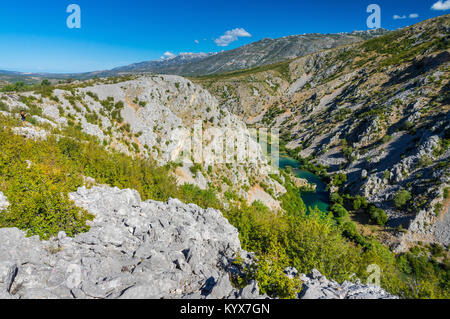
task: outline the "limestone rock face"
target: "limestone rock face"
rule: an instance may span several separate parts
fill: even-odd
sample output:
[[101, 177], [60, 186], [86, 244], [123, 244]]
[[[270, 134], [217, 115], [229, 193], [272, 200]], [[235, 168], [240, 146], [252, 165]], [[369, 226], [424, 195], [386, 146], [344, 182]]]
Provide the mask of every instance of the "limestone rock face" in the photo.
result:
[[[26, 238], [25, 232], [12, 228], [0, 228], [0, 299], [69, 299], [92, 298], [97, 299], [112, 298], [135, 299], [181, 298], [198, 299], [245, 299], [268, 298], [261, 294], [256, 280], [243, 289], [237, 289], [232, 286], [230, 278], [241, 270], [232, 262], [240, 255], [246, 264], [254, 261], [254, 254], [242, 251], [237, 230], [229, 224], [220, 211], [212, 209], [203, 209], [193, 204], [184, 204], [174, 198], [165, 203], [148, 200], [143, 203], [138, 192], [130, 189], [122, 190], [105, 186], [97, 186], [90, 189], [82, 187], [69, 195], [76, 204], [96, 216], [90, 223], [90, 230], [73, 238], [68, 237], [63, 231], [49, 241], [43, 242], [37, 237]], [[356, 299], [395, 298], [380, 288], [345, 282], [341, 285], [322, 276], [316, 269], [309, 276], [301, 275], [303, 287], [298, 299]], [[290, 279], [299, 275], [295, 268], [288, 268], [285, 273]]]
[[[370, 286], [361, 284], [358, 280], [356, 283], [346, 281], [340, 284], [332, 280], [329, 280], [314, 268], [311, 273], [307, 275], [301, 275], [301, 279], [303, 283], [302, 290], [298, 297], [300, 299], [398, 299], [398, 297], [391, 295], [381, 288], [376, 286]], [[297, 271], [291, 269], [288, 270], [291, 275]]]
[[47, 133], [45, 130], [33, 128], [34, 127], [18, 127], [13, 130], [15, 134], [22, 136], [29, 139], [38, 140], [45, 140], [47, 137]]
[[171, 199], [166, 203], [151, 201], [142, 202], [137, 191], [106, 187], [96, 187], [89, 189], [83, 188], [69, 195], [77, 204], [96, 216], [90, 224], [90, 230], [73, 238], [68, 237], [62, 232], [55, 238], [43, 243], [38, 237], [26, 238], [25, 233], [15, 228], [0, 229], [0, 298], [207, 298], [240, 298], [243, 294], [247, 298], [259, 298], [259, 291], [253, 286], [241, 291], [232, 287], [229, 274], [238, 271], [232, 260], [239, 255], [246, 257], [247, 253], [242, 251], [237, 231], [222, 215], [220, 211], [210, 209], [204, 210], [193, 204], [186, 205], [177, 200]]

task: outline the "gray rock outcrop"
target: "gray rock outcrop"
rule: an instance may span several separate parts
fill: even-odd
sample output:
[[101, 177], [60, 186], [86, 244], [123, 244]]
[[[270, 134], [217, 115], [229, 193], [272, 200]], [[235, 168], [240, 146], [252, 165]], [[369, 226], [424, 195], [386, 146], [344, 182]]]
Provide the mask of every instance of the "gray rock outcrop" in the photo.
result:
[[196, 298], [260, 298], [256, 283], [242, 290], [234, 289], [230, 281], [230, 274], [238, 270], [232, 261], [240, 254], [246, 258], [247, 254], [241, 248], [237, 230], [229, 224], [219, 211], [211, 209], [204, 210], [193, 204], [186, 205], [177, 200], [172, 199], [165, 203], [153, 201], [142, 202], [136, 191], [105, 187], [95, 187], [89, 190], [83, 187], [70, 195], [76, 204], [96, 216], [89, 231], [71, 238], [62, 233], [49, 241], [41, 241], [36, 237], [26, 238], [25, 232], [12, 228], [0, 229], [0, 298], [65, 298]]
[[302, 290], [298, 297], [300, 299], [398, 299], [398, 297], [391, 295], [381, 288], [376, 286], [363, 285], [359, 280], [355, 283], [346, 281], [340, 284], [332, 280], [329, 280], [314, 268], [308, 276], [302, 275], [300, 277], [303, 283]]
[[[253, 254], [242, 251], [237, 230], [222, 216], [221, 212], [213, 209], [204, 209], [192, 204], [184, 204], [174, 198], [165, 203], [148, 200], [143, 203], [137, 191], [127, 189], [122, 190], [105, 186], [97, 186], [90, 189], [83, 187], [69, 195], [76, 205], [95, 215], [95, 219], [89, 223], [91, 229], [70, 239], [63, 231], [49, 241], [40, 241], [37, 236], [26, 238], [26, 233], [15, 228], [0, 228], [0, 299], [108, 299], [112, 298], [131, 299], [231, 299], [245, 299], [268, 298], [261, 294], [256, 280], [243, 289], [237, 289], [232, 286], [230, 278], [241, 270], [232, 262], [240, 255], [247, 264], [253, 261]], [[357, 283], [345, 282], [341, 285], [322, 276], [316, 269], [309, 276], [301, 275], [303, 287], [298, 299], [366, 299], [395, 298], [380, 288], [367, 286]], [[295, 268], [288, 268], [285, 273], [290, 279], [299, 275]]]
[[19, 135], [29, 139], [38, 140], [44, 140], [46, 139], [48, 134], [45, 130], [33, 128], [34, 127], [17, 127], [13, 129], [13, 132], [17, 135]]

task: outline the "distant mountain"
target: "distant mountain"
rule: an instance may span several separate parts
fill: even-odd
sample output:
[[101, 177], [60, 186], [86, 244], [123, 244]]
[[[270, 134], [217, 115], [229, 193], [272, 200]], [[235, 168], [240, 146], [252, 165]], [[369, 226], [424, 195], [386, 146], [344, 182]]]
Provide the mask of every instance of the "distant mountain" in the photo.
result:
[[132, 64], [127, 66], [120, 67], [110, 70], [111, 73], [119, 72], [132, 73], [149, 72], [149, 71], [157, 73], [164, 73], [163, 71], [171, 68], [175, 68], [179, 66], [184, 64], [193, 63], [203, 60], [216, 54], [217, 53], [181, 53], [174, 57], [160, 60], [150, 61]]
[[148, 72], [164, 74], [171, 74], [187, 76], [195, 76], [222, 73], [270, 64], [302, 56], [319, 51], [369, 39], [381, 35], [385, 34], [389, 31], [382, 29], [362, 31], [355, 31], [351, 33], [331, 34], [310, 34], [289, 36], [277, 39], [265, 39], [240, 47], [236, 49], [208, 55], [197, 55], [193, 58], [187, 60], [182, 54], [171, 60], [144, 62], [114, 69], [107, 73], [110, 75], [115, 73], [142, 72]]
[[218, 53], [182, 53], [174, 57], [158, 60], [142, 62], [107, 70], [83, 73], [54, 74], [13, 72], [9, 71], [0, 71], [0, 80], [12, 82], [22, 81], [27, 82], [36, 82], [44, 78], [56, 80], [75, 79], [86, 79], [96, 77], [106, 77], [134, 73], [149, 73], [191, 76], [198, 76], [223, 73], [266, 65], [302, 56], [326, 49], [334, 48], [348, 44], [363, 41], [384, 34], [390, 31], [383, 29], [364, 31], [355, 31], [351, 33], [327, 34], [312, 34], [296, 35], [275, 39], [268, 38], [231, 50]]

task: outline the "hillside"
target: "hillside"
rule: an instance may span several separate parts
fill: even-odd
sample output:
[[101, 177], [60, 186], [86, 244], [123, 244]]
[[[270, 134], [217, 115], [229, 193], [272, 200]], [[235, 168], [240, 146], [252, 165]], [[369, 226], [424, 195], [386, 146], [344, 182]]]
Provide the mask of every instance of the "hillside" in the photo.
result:
[[[226, 108], [253, 126], [280, 127], [288, 152], [333, 180], [334, 199], [338, 205], [344, 204], [355, 221], [367, 220], [363, 209], [354, 209], [351, 198], [361, 196], [387, 213], [389, 230], [377, 231], [379, 238], [401, 251], [419, 242], [439, 243], [448, 246], [450, 242], [450, 218], [448, 198], [450, 117], [449, 112], [449, 34], [450, 16], [446, 15], [365, 42], [311, 54], [301, 58], [279, 63], [275, 65], [192, 79], [214, 94]], [[364, 232], [373, 233], [373, 227], [363, 227]]]
[[[267, 160], [258, 149], [258, 144], [252, 140], [244, 123], [234, 115], [220, 108], [216, 99], [207, 92], [186, 79], [176, 76], [138, 76], [132, 77], [94, 80], [66, 86], [62, 85], [55, 87], [48, 95], [30, 92], [0, 95], [1, 110], [15, 113], [22, 109], [27, 111], [33, 118], [33, 122], [41, 124], [51, 131], [64, 127], [75, 128], [86, 134], [98, 139], [107, 150], [113, 150], [132, 156], [151, 158], [161, 165], [176, 163], [175, 174], [179, 184], [188, 183], [194, 184], [204, 190], [210, 187], [217, 189], [221, 195], [225, 194], [233, 183], [240, 186], [232, 191], [251, 202], [255, 196], [250, 190], [250, 181], [254, 183], [261, 182], [274, 195], [285, 192], [282, 186], [268, 176], [270, 169]], [[229, 161], [226, 166], [223, 159], [212, 157], [206, 151], [219, 143], [224, 136], [207, 135], [210, 127], [222, 128], [233, 140], [243, 139], [249, 142], [248, 149], [256, 149], [255, 158], [257, 165], [242, 165], [236, 161]], [[194, 141], [190, 131], [196, 124], [204, 131], [202, 140], [205, 151], [201, 155], [202, 165], [194, 157]], [[279, 208], [279, 202], [266, 193], [262, 191], [265, 204], [273, 208]], [[22, 133], [26, 136], [33, 135], [32, 129], [24, 128]]]

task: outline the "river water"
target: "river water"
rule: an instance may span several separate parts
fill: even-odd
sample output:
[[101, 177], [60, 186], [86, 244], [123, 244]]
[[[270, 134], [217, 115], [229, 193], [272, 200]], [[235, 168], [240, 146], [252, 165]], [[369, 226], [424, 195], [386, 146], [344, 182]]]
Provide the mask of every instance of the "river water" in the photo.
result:
[[318, 176], [308, 171], [303, 170], [299, 169], [301, 163], [287, 156], [287, 154], [280, 154], [279, 164], [280, 168], [284, 169], [289, 166], [291, 167], [293, 172], [296, 176], [300, 178], [305, 179], [311, 184], [316, 184], [317, 186], [316, 192], [302, 192], [301, 196], [307, 208], [312, 207], [313, 208], [317, 206], [319, 210], [324, 212], [328, 211], [329, 207], [329, 193], [326, 189], [328, 185], [322, 181]]

